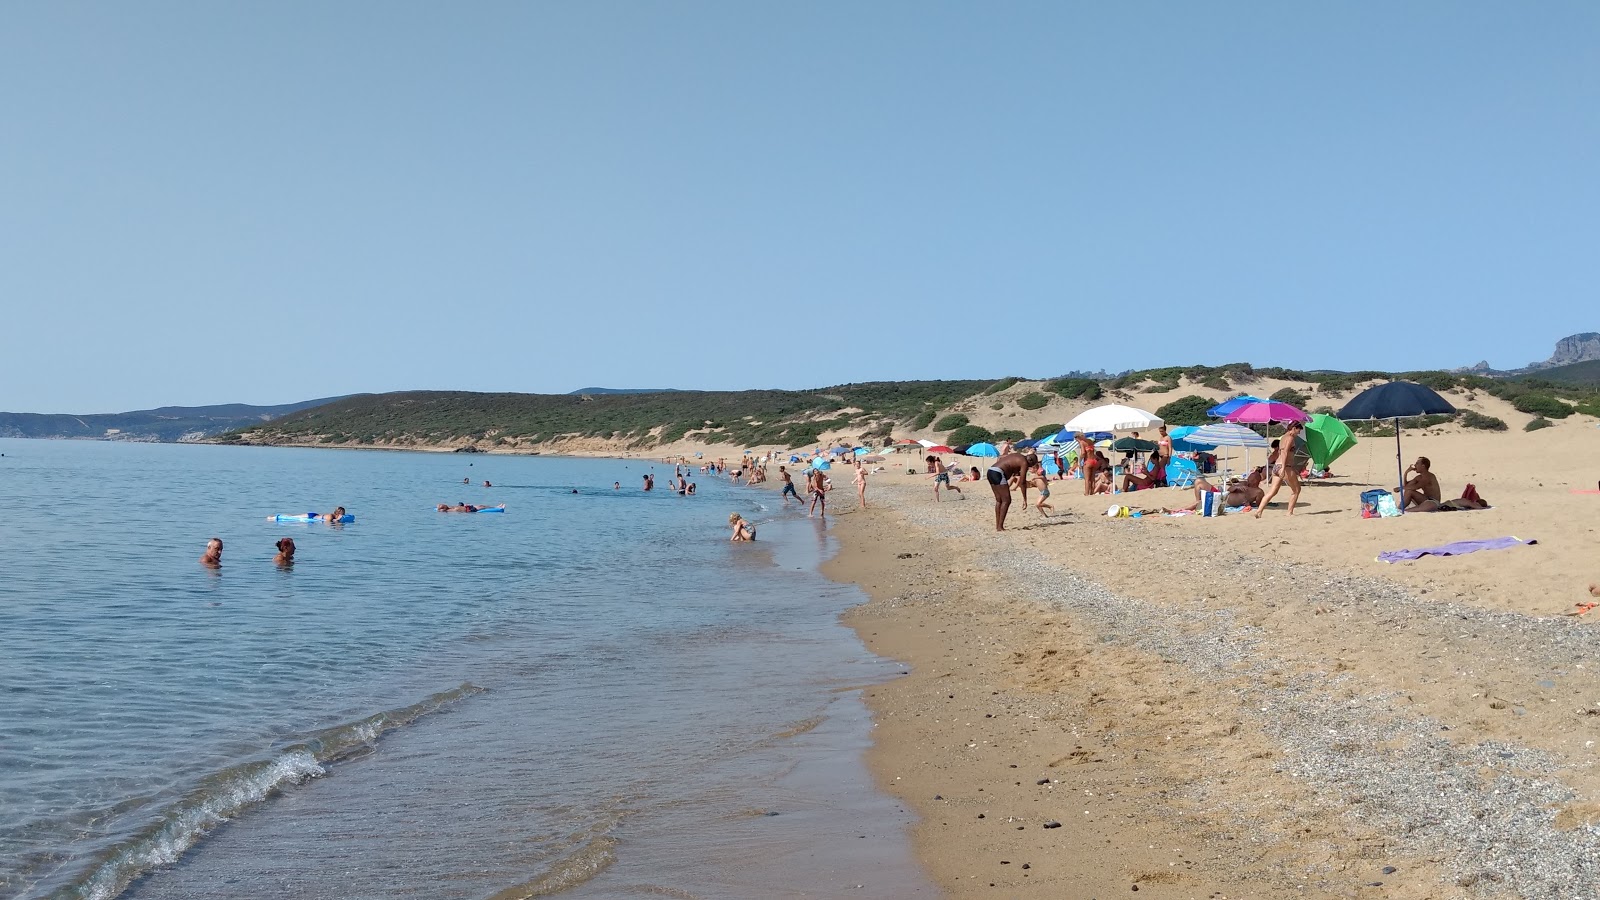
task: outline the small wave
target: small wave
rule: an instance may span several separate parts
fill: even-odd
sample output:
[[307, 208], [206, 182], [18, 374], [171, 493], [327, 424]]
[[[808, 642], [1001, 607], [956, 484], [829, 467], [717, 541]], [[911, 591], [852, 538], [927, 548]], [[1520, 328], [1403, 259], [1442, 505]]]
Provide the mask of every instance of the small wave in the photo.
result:
[[572, 889], [595, 878], [615, 862], [616, 839], [606, 836], [598, 836], [574, 853], [561, 859], [547, 871], [532, 880], [502, 890], [491, 896], [490, 900], [528, 900], [556, 895]]
[[326, 774], [325, 766], [370, 750], [374, 742], [385, 733], [409, 724], [421, 717], [484, 690], [474, 685], [464, 684], [400, 709], [382, 712], [357, 721], [325, 729], [280, 750], [267, 759], [240, 764], [209, 775], [195, 789], [162, 812], [157, 821], [139, 833], [96, 857], [84, 875], [52, 895], [55, 900], [110, 900], [123, 892], [136, 878], [153, 867], [175, 863], [182, 854], [219, 825], [286, 788]]

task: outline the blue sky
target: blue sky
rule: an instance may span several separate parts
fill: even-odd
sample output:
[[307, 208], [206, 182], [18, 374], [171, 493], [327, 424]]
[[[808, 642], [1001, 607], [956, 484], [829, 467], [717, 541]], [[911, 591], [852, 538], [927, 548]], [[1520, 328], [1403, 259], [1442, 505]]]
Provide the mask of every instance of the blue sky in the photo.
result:
[[1312, 368], [1514, 367], [1547, 356], [1558, 337], [1600, 328], [1595, 292], [1600, 243], [1600, 3], [1403, 3], [501, 3], [64, 4], [12, 5], [0, 34], [0, 285], [8, 336], [0, 362], [0, 410], [98, 412], [174, 403], [286, 402], [347, 392], [429, 388], [562, 392], [583, 386], [802, 387], [861, 380], [1020, 375], [1230, 361]]

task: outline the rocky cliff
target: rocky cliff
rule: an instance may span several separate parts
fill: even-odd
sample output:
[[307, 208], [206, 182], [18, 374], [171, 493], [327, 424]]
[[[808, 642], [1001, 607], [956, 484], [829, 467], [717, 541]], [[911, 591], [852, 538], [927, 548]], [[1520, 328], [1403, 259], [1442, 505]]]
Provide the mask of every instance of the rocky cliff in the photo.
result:
[[1553, 355], [1545, 361], [1529, 363], [1528, 370], [1543, 369], [1600, 359], [1600, 333], [1588, 332], [1571, 335], [1558, 341]]

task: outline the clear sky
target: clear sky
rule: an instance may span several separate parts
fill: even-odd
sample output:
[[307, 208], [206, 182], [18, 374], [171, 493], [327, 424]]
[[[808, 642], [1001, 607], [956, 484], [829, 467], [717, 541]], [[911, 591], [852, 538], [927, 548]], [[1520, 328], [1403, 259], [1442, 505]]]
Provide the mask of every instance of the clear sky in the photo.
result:
[[709, 388], [802, 387], [863, 380], [1020, 375], [1231, 361], [1310, 368], [1516, 367], [1547, 356], [1560, 336], [1600, 328], [1600, 62], [1600, 4], [1592, 2], [1289, 3], [519, 2], [157, 3], [12, 3], [0, 33], [0, 288], [4, 309], [0, 410], [101, 413], [163, 404], [280, 403], [350, 392], [425, 388], [562, 392], [585, 386]]

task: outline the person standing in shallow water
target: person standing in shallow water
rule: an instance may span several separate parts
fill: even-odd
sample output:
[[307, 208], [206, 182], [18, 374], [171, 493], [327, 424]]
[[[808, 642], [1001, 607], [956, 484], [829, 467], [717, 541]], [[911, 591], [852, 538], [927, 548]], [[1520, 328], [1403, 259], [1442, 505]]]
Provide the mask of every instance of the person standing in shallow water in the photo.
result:
[[275, 564], [283, 568], [287, 568], [293, 566], [296, 547], [294, 541], [288, 537], [283, 537], [276, 542], [277, 554], [274, 559]]
[[812, 468], [808, 475], [808, 485], [810, 497], [810, 503], [808, 511], [808, 518], [815, 515], [820, 504], [822, 517], [826, 518], [826, 502], [827, 480], [822, 469]]
[[220, 562], [223, 549], [223, 541], [217, 537], [213, 537], [208, 542], [204, 553], [199, 560], [201, 564], [210, 568], [220, 568]]

